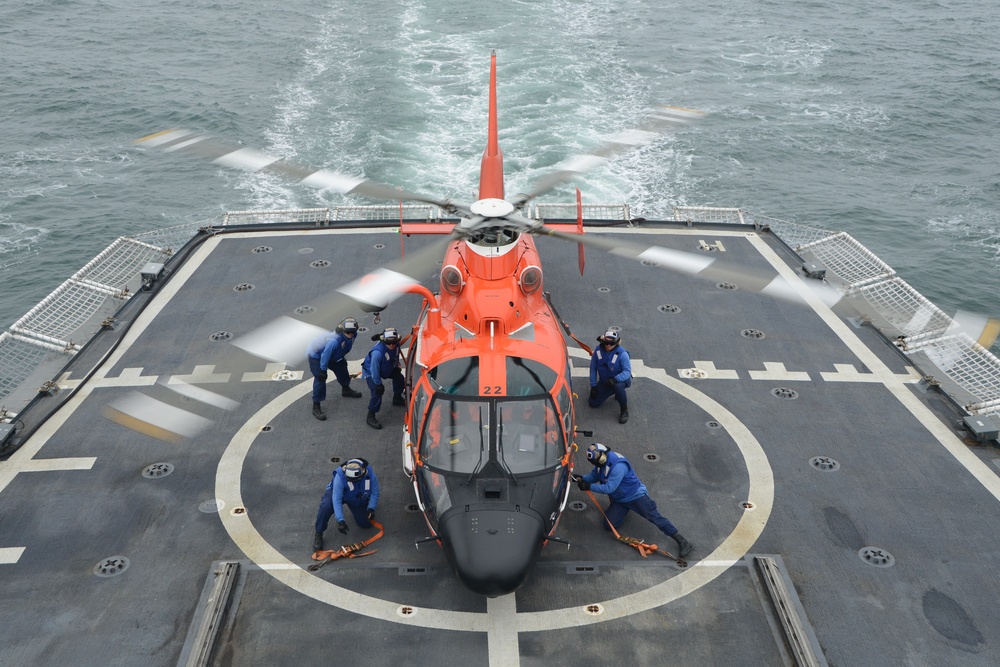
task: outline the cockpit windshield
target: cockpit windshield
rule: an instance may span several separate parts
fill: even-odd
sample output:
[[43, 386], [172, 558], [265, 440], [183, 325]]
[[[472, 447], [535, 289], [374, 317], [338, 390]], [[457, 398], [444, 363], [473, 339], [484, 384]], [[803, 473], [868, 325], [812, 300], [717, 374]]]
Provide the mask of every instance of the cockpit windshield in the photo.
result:
[[502, 466], [515, 475], [546, 470], [559, 464], [563, 451], [560, 445], [562, 441], [560, 425], [550, 401], [543, 398], [515, 401], [498, 401], [497, 417], [499, 424], [498, 458]]
[[548, 396], [516, 400], [470, 400], [438, 392], [434, 397], [428, 413], [419, 446], [419, 456], [428, 467], [444, 472], [475, 474], [493, 458], [500, 468], [514, 475], [544, 471], [559, 465], [564, 451], [561, 421], [557, 419], [554, 405]]
[[425, 420], [425, 427], [420, 449], [420, 456], [426, 464], [443, 471], [471, 474], [488, 458], [489, 444], [488, 430], [490, 416], [489, 405], [486, 401], [456, 400], [439, 394], [432, 403], [428, 416]]

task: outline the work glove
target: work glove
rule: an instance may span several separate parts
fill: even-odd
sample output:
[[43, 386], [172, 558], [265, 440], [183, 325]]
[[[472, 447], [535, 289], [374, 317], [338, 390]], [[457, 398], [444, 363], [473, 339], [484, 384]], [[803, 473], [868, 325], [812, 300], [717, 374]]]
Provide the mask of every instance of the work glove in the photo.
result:
[[616, 385], [616, 381], [612, 378], [611, 378], [606, 381], [607, 386], [612, 389], [615, 389]]
[[590, 390], [590, 399], [597, 399], [598, 389], [596, 386], [592, 386]]
[[374, 519], [375, 517], [375, 510], [371, 508], [369, 508], [367, 514], [367, 519], [370, 521]]
[[591, 488], [591, 483], [580, 477], [577, 481], [577, 485], [580, 491], [587, 491]]
[[322, 372], [317, 376], [319, 380], [323, 382], [327, 382], [328, 378], [328, 373], [326, 372]]
[[385, 392], [385, 388], [384, 384], [380, 384], [375, 387], [375, 394], [381, 397]]
[[348, 531], [348, 527], [345, 521], [338, 521], [337, 528], [340, 533], [346, 535]]

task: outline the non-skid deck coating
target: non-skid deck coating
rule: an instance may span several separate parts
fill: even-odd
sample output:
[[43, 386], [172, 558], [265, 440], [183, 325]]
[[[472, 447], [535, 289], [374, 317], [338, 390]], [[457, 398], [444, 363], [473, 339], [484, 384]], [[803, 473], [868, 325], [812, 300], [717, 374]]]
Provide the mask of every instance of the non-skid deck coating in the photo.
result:
[[[102, 406], [136, 387], [177, 375], [195, 382], [230, 370], [214, 367], [225, 344], [212, 339], [219, 332], [243, 333], [399, 256], [399, 236], [388, 229], [224, 233], [208, 240], [164, 284], [105, 363], [24, 446], [0, 466], [0, 665], [175, 665], [182, 657], [210, 575], [220, 560], [242, 564], [212, 665], [324, 664], [341, 658], [370, 664], [577, 665], [583, 662], [684, 665], [777, 665], [790, 659], [752, 557], [771, 555], [785, 576], [822, 665], [1000, 665], [1000, 647], [993, 633], [1000, 582], [994, 562], [1000, 546], [1000, 490], [991, 448], [971, 449], [959, 439], [946, 400], [925, 388], [900, 354], [846, 310], [838, 316], [804, 290], [809, 305], [794, 305], [589, 251], [585, 278], [576, 269], [576, 247], [541, 238], [545, 290], [579, 339], [592, 340], [609, 325], [621, 325], [636, 379], [630, 393], [631, 421], [621, 427], [614, 402], [594, 411], [578, 400], [578, 427], [596, 431], [593, 437], [628, 456], [662, 510], [696, 546], [685, 569], [658, 555], [647, 560], [612, 539], [586, 496], [574, 489], [557, 534], [573, 546], [550, 542], [526, 584], [512, 596], [488, 600], [463, 589], [434, 543], [413, 544], [428, 534], [401, 466], [402, 408], [383, 407], [383, 431], [365, 426], [365, 399], [344, 399], [332, 382], [325, 423], [311, 417], [309, 371], [276, 382], [264, 363], [240, 384], [240, 407], [195, 440], [174, 445], [137, 434], [103, 418]], [[307, 572], [316, 506], [335, 463], [357, 455], [371, 460], [383, 487], [377, 516], [387, 529], [375, 555]], [[606, 232], [697, 253], [699, 244], [757, 271], [783, 271], [798, 285], [795, 258], [768, 234], [721, 228], [665, 226]], [[385, 311], [380, 324], [358, 312], [364, 330], [348, 360], [357, 371], [372, 333], [390, 324], [408, 330], [420, 309], [417, 296], [405, 296]], [[674, 548], [652, 525], [632, 515], [621, 532]], [[587, 356], [573, 346], [575, 390], [587, 396]], [[325, 534], [330, 547], [368, 536], [350, 521], [350, 541], [331, 529]], [[173, 465], [171, 474], [149, 479], [141, 471], [155, 462]], [[94, 567], [125, 561], [128, 568], [114, 576], [96, 576]], [[416, 249], [428, 239], [410, 238], [406, 248]]]

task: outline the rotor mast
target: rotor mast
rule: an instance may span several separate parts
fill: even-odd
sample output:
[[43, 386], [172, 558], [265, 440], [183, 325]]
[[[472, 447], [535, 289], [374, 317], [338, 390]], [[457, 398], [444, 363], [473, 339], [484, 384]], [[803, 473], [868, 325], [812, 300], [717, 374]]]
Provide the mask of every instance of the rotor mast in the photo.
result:
[[479, 199], [504, 199], [504, 186], [503, 159], [498, 140], [497, 104], [496, 85], [496, 54], [494, 50], [491, 55], [488, 133], [488, 142], [481, 163]]

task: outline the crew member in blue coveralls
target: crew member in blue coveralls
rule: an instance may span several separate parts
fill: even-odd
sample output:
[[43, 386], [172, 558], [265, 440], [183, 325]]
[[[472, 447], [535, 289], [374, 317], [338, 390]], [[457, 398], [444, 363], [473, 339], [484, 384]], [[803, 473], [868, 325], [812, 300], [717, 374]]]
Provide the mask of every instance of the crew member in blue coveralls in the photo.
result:
[[623, 456], [610, 450], [606, 445], [599, 443], [592, 443], [588, 448], [586, 455], [589, 462], [593, 463], [594, 469], [585, 476], [573, 475], [580, 490], [607, 494], [611, 500], [605, 512], [608, 521], [617, 531], [630, 510], [649, 521], [677, 543], [680, 557], [685, 557], [692, 551], [693, 545], [681, 535], [671, 521], [660, 514], [654, 501], [649, 497], [647, 489], [638, 477], [629, 461]]
[[323, 550], [323, 533], [327, 528], [331, 517], [336, 516], [338, 531], [346, 536], [348, 530], [342, 505], [347, 505], [360, 529], [371, 527], [379, 499], [379, 485], [377, 477], [364, 458], [353, 458], [335, 470], [320, 503], [317, 514], [313, 547], [315, 551]]
[[371, 338], [379, 341], [368, 354], [362, 364], [362, 376], [366, 381], [371, 393], [366, 421], [369, 426], [381, 430], [382, 426], [375, 414], [380, 410], [385, 387], [382, 380], [391, 378], [393, 390], [392, 406], [405, 406], [403, 394], [405, 386], [399, 358], [399, 349], [400, 337], [396, 328], [388, 327], [380, 334]]
[[351, 377], [348, 371], [346, 356], [352, 348], [359, 326], [355, 318], [348, 318], [336, 326], [335, 331], [318, 336], [310, 344], [307, 350], [310, 370], [314, 378], [312, 396], [313, 406], [312, 413], [318, 420], [325, 420], [326, 416], [320, 405], [326, 399], [326, 384], [328, 377], [327, 370], [333, 370], [338, 382], [342, 387], [342, 397], [360, 398], [362, 393], [350, 388]]
[[589, 406], [595, 408], [602, 404], [613, 394], [620, 406], [619, 423], [624, 424], [628, 421], [629, 415], [626, 389], [631, 386], [632, 376], [629, 352], [621, 345], [621, 338], [618, 330], [609, 328], [603, 335], [598, 337], [599, 347], [593, 352], [590, 365], [590, 382], [591, 388], [588, 401]]

